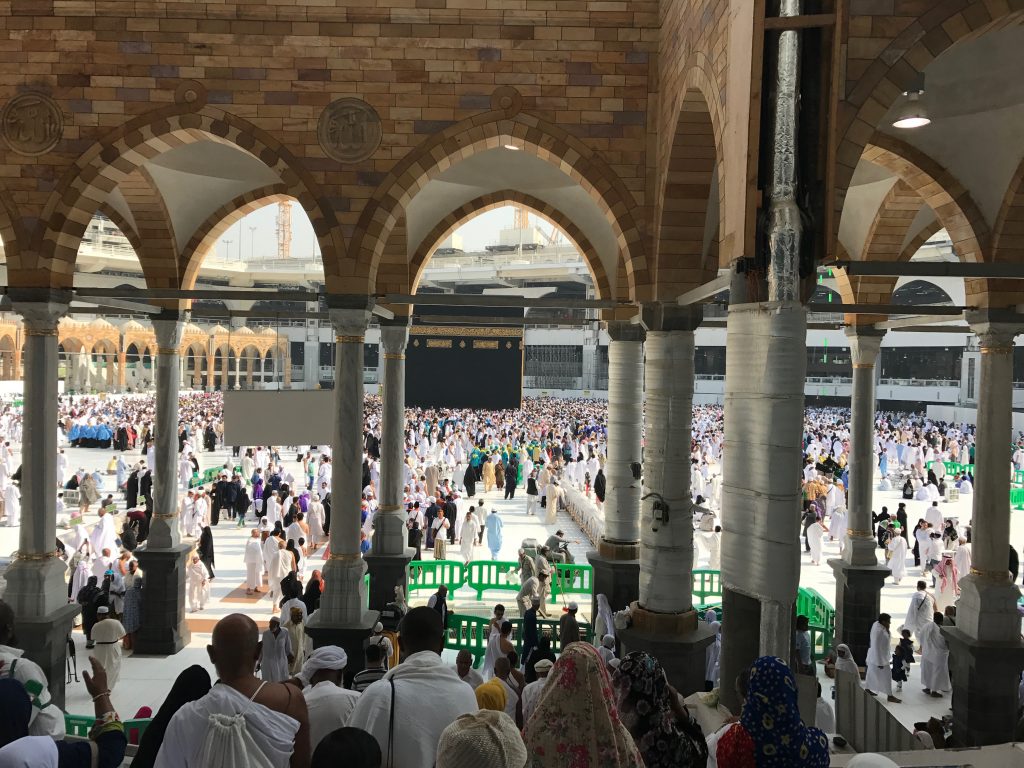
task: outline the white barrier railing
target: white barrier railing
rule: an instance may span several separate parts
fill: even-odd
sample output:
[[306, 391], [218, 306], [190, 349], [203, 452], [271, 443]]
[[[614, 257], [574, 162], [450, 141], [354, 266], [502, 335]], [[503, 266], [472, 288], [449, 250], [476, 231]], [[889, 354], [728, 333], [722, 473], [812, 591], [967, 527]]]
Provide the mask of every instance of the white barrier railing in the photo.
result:
[[604, 530], [604, 514], [603, 509], [599, 509], [595, 500], [589, 498], [582, 492], [566, 483], [563, 487], [565, 494], [564, 499], [566, 508], [570, 516], [587, 536], [593, 546], [596, 546]]
[[923, 744], [875, 697], [865, 691], [858, 676], [837, 670], [836, 677], [836, 729], [857, 752], [898, 752], [924, 749]]

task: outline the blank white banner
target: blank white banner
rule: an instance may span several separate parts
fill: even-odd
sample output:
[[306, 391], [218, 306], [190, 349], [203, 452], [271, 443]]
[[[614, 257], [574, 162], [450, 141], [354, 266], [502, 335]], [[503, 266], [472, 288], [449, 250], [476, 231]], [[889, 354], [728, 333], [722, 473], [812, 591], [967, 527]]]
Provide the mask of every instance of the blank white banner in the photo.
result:
[[334, 391], [330, 390], [281, 390], [255, 391], [230, 391], [224, 393], [224, 440], [226, 445], [237, 446], [270, 445], [330, 445], [335, 423]]

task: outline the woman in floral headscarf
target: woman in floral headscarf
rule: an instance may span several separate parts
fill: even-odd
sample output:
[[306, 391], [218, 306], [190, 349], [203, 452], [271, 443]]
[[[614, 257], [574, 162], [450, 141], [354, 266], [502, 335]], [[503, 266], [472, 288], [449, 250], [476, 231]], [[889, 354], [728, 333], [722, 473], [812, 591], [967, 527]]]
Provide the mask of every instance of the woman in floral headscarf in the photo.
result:
[[704, 766], [707, 761], [707, 745], [701, 729], [680, 703], [678, 696], [668, 683], [664, 670], [657, 660], [645, 652], [634, 652], [627, 655], [613, 674], [612, 681], [621, 717], [640, 751], [646, 768], [686, 768], [690, 766]]
[[732, 728], [720, 738], [717, 748], [717, 760], [720, 768], [785, 768], [789, 766], [800, 766], [804, 768], [827, 768], [830, 763], [828, 739], [820, 729], [805, 727], [798, 711], [796, 682], [793, 674], [781, 659], [766, 656], [758, 659], [752, 667], [747, 698], [742, 710], [739, 725]]
[[593, 646], [579, 641], [565, 647], [548, 676], [548, 681], [533, 714], [524, 729], [524, 739], [529, 755], [528, 768], [644, 768], [644, 763], [630, 733], [619, 719], [607, 670]]

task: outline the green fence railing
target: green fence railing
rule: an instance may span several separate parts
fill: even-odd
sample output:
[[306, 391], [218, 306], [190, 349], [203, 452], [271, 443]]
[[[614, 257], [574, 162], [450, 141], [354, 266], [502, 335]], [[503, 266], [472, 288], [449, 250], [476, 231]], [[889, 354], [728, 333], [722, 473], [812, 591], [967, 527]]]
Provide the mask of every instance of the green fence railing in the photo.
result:
[[[460, 614], [450, 614], [448, 618], [448, 629], [445, 648], [456, 651], [467, 650], [474, 656], [474, 667], [479, 667], [486, 653], [487, 643], [487, 630], [490, 620], [482, 617]], [[559, 654], [561, 650], [558, 619], [538, 619], [538, 632], [550, 638], [552, 651]], [[512, 637], [518, 654], [522, 654], [522, 618], [507, 618], [513, 625]], [[580, 622], [581, 640], [593, 643], [593, 630], [591, 624]]]
[[551, 587], [551, 598], [553, 603], [561, 595], [577, 595], [593, 597], [593, 570], [592, 566], [580, 564], [568, 564], [556, 563], [554, 577]]
[[478, 600], [482, 600], [484, 591], [494, 590], [516, 592], [520, 590], [521, 586], [519, 578], [512, 572], [516, 572], [519, 566], [517, 562], [479, 560], [466, 563], [466, 584], [475, 591]]
[[464, 563], [456, 561], [414, 560], [409, 563], [407, 570], [408, 576], [408, 591], [411, 593], [415, 591], [436, 591], [439, 586], [443, 584], [448, 587], [449, 592], [453, 592], [463, 586], [466, 582], [466, 567]]
[[[710, 602], [721, 602], [722, 592], [722, 588], [720, 571], [705, 569], [695, 569], [692, 574], [692, 593], [700, 599], [700, 603], [703, 604]], [[715, 598], [709, 602], [708, 598]]]
[[[65, 714], [65, 727], [67, 735], [86, 739], [95, 722], [95, 717]], [[131, 744], [137, 744], [151, 722], [150, 718], [144, 719], [135, 719], [123, 721], [126, 736]]]
[[1012, 488], [1010, 491], [1010, 503], [1012, 508], [1018, 510], [1024, 510], [1024, 488]]

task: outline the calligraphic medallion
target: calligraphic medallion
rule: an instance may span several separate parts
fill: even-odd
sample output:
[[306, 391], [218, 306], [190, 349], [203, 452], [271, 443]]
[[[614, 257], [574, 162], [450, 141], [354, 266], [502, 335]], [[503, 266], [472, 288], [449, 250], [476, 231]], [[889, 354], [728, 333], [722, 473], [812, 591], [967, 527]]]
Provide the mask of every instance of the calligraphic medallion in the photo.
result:
[[359, 99], [351, 98], [343, 98], [331, 102], [322, 112], [318, 122], [317, 133], [319, 143], [327, 155], [342, 163], [356, 163], [368, 159], [380, 145], [382, 137], [382, 127], [380, 117], [372, 106]]
[[64, 125], [63, 115], [55, 101], [45, 94], [31, 92], [21, 94], [8, 101], [0, 115], [0, 132], [11, 149], [17, 153], [28, 156], [35, 156], [43, 154], [53, 149], [62, 137]]

